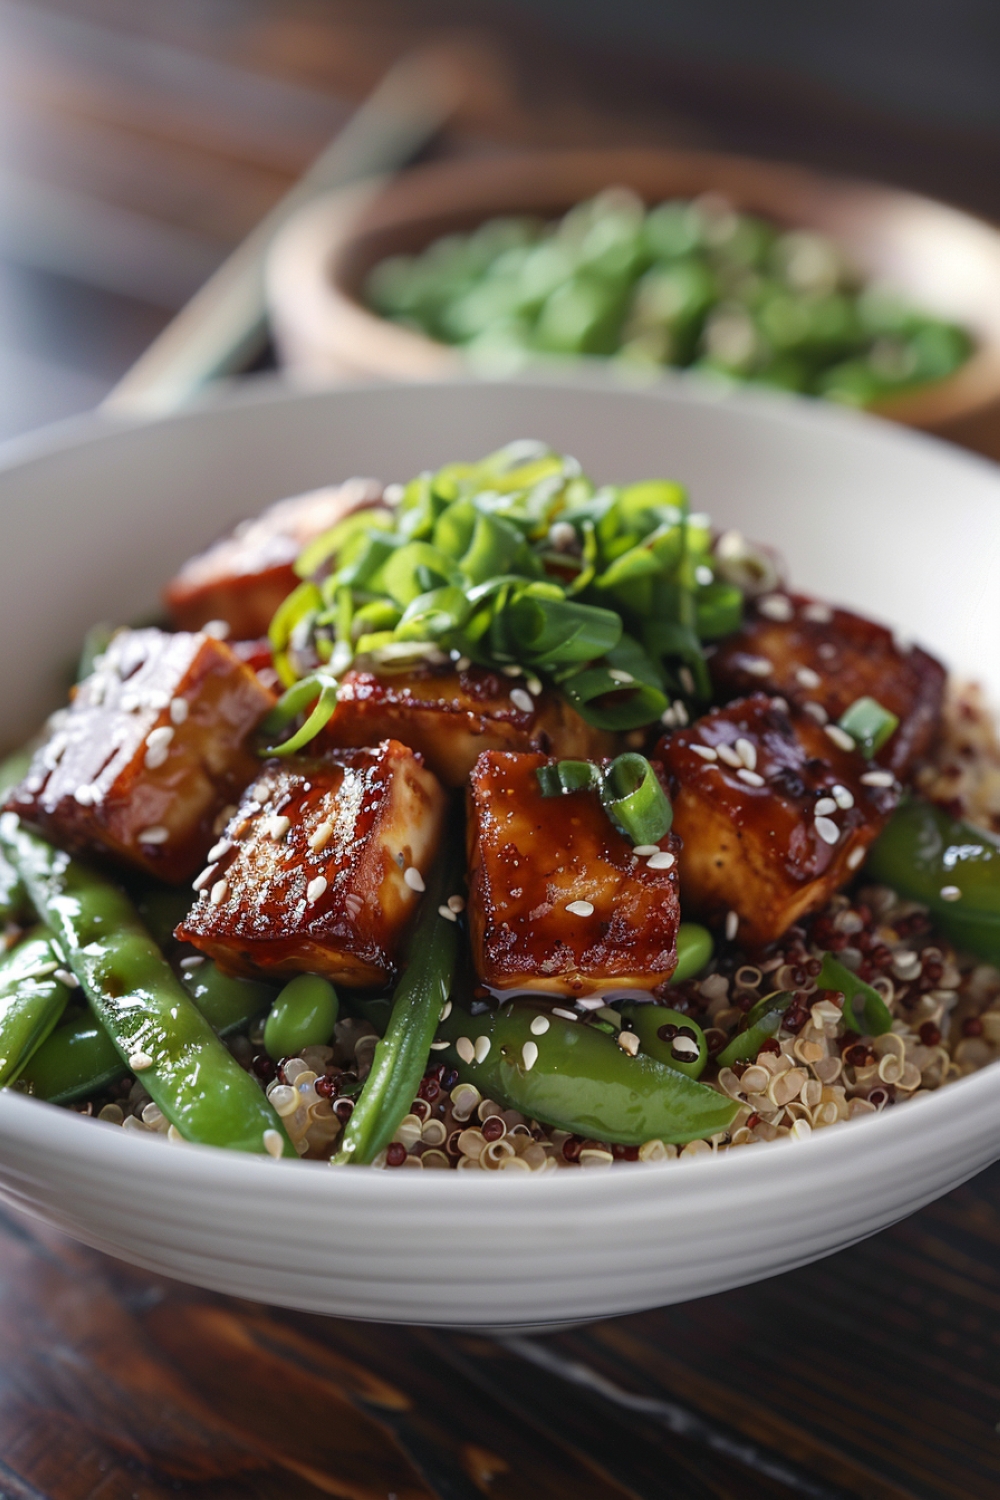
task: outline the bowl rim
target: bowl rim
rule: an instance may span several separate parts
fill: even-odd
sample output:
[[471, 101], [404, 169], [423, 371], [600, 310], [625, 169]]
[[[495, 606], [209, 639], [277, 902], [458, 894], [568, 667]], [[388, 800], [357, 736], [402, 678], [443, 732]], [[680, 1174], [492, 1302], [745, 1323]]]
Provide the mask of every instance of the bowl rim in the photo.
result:
[[[356, 1194], [366, 1203], [385, 1191], [420, 1194], [427, 1203], [428, 1184], [387, 1189], [382, 1180], [405, 1182], [411, 1174], [373, 1170], [330, 1173], [326, 1163], [284, 1159], [278, 1164], [260, 1155], [185, 1143], [186, 1151], [164, 1149], [148, 1157], [149, 1138], [125, 1141], [127, 1133], [110, 1126], [106, 1132], [79, 1129], [82, 1118], [69, 1109], [28, 1098], [8, 1088], [0, 1090], [0, 1158], [5, 1139], [22, 1139], [81, 1165], [145, 1170], [144, 1176], [166, 1183], [214, 1184], [250, 1193], [257, 1185], [256, 1173], [282, 1166], [278, 1180], [294, 1195], [325, 1171], [336, 1182], [356, 1185], [324, 1191]], [[103, 442], [124, 440], [145, 429], [190, 426], [236, 408], [336, 401], [341, 394], [389, 398], [401, 392], [437, 390], [443, 399], [456, 388], [472, 385], [488, 389], [514, 384], [542, 390], [579, 388], [621, 397], [628, 391], [602, 371], [577, 371], [570, 379], [529, 372], [513, 381], [483, 380], [466, 371], [453, 378], [414, 386], [407, 382], [355, 381], [324, 390], [298, 390], [273, 375], [224, 387], [184, 411], [147, 419], [126, 419], [98, 413], [61, 422], [0, 445], [0, 484], [53, 455], [65, 456]], [[930, 1140], [971, 1111], [1000, 1103], [1000, 1061], [919, 1098], [916, 1119], [927, 1122], [914, 1133], [908, 1108], [839, 1123], [852, 1128], [815, 1130], [805, 1141], [770, 1141], [761, 1152], [702, 1153], [684, 1162], [685, 1195], [712, 1195], [715, 1184], [728, 1184], [735, 1169], [757, 1183], [760, 1174], [788, 1173], [790, 1161], [810, 1160], [825, 1171], [854, 1164], [864, 1141], [888, 1153], [901, 1136]], [[790, 394], [737, 387], [713, 393], [681, 372], [671, 372], [670, 378], [637, 394], [701, 406], [726, 402], [755, 415], [761, 404], [774, 422], [860, 430], [881, 444], [926, 445], [959, 467], [969, 466], [987, 475], [1000, 492], [1000, 468], [978, 454], [954, 448], [923, 432], [897, 427], [872, 415]], [[570, 1206], [581, 1191], [594, 1204], [594, 1193], [631, 1196], [641, 1182], [661, 1183], [663, 1171], [678, 1167], [676, 1159], [635, 1165], [643, 1170], [595, 1173], [613, 1188], [573, 1185], [580, 1173], [558, 1173], [560, 1202]], [[505, 1174], [521, 1185], [501, 1189], [505, 1194], [533, 1194], [535, 1174]], [[482, 1194], [481, 1207], [494, 1202], [495, 1187], [483, 1182], [478, 1187], [446, 1188], [442, 1191]], [[802, 1159], [793, 1152], [804, 1148], [820, 1156]], [[856, 1136], [861, 1126], [875, 1134]], [[455, 1179], [455, 1171], [436, 1175]]]

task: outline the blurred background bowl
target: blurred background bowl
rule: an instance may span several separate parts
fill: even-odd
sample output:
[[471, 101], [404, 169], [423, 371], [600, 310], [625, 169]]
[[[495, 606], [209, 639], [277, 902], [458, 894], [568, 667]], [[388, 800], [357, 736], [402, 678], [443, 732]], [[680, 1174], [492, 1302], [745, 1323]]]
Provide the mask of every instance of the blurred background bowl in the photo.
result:
[[971, 215], [917, 194], [741, 156], [657, 149], [587, 149], [436, 163], [327, 197], [308, 206], [287, 225], [272, 249], [268, 269], [268, 296], [278, 351], [292, 374], [309, 382], [347, 376], [423, 379], [455, 373], [463, 364], [462, 352], [379, 316], [365, 305], [362, 288], [371, 269], [388, 256], [419, 252], [442, 235], [469, 231], [496, 215], [520, 214], [552, 219], [610, 186], [630, 187], [650, 206], [665, 200], [720, 193], [737, 209], [769, 218], [782, 227], [815, 230], [833, 239], [863, 279], [891, 286], [920, 309], [964, 325], [976, 341], [973, 354], [952, 377], [881, 400], [872, 410], [898, 421], [1000, 456], [1000, 232]]

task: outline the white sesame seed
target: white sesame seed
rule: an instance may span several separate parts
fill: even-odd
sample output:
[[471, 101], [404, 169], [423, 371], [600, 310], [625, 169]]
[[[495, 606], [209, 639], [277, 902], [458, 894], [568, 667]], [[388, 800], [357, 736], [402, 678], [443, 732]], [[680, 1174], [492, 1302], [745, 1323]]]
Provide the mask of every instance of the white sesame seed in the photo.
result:
[[550, 1022], [547, 1016], [540, 1014], [534, 1017], [530, 1024], [530, 1030], [535, 1035], [543, 1035], [549, 1030]]
[[647, 862], [647, 868], [655, 870], [664, 870], [669, 869], [675, 864], [675, 856], [668, 851], [659, 851], [659, 850], [649, 858]]
[[566, 1020], [574, 1021], [578, 1020], [576, 1014], [567, 1010], [557, 1007], [553, 1007], [552, 1014]]
[[174, 737], [175, 731], [172, 726], [160, 726], [150, 732], [146, 739], [146, 753], [144, 759], [144, 764], [147, 769], [155, 770], [164, 764], [168, 757], [170, 743]]
[[424, 879], [419, 870], [413, 866], [409, 866], [404, 870], [403, 877], [404, 883], [413, 891], [419, 893], [425, 891], [426, 888]]
[[457, 915], [445, 904], [441, 904], [438, 908], [438, 915], [453, 923], [457, 921]]
[[609, 677], [614, 681], [621, 684], [632, 684], [635, 680], [634, 675], [621, 669], [611, 668], [608, 673]]
[[765, 785], [764, 778], [756, 772], [747, 769], [744, 767], [737, 771], [737, 777], [746, 784], [753, 787], [760, 787]]
[[218, 860], [233, 847], [232, 841], [224, 837], [216, 843], [208, 852], [207, 858], [210, 863]]
[[839, 842], [841, 831], [835, 823], [829, 818], [820, 816], [815, 819], [815, 828], [818, 835], [825, 843], [832, 846]]
[[460, 895], [456, 894], [448, 897], [447, 904], [451, 911], [457, 914], [462, 912], [465, 907], [465, 898]]
[[692, 1060], [698, 1057], [700, 1051], [697, 1041], [690, 1037], [678, 1036], [673, 1039], [672, 1048], [675, 1057], [679, 1055], [679, 1060]]
[[945, 901], [950, 902], [958, 901], [962, 895], [962, 891], [958, 886], [952, 885], [946, 885], [941, 888], [939, 892], [940, 898]]
[[543, 692], [543, 685], [540, 679], [534, 676], [529, 676], [526, 680], [525, 685], [529, 693], [536, 697]]
[[522, 1047], [522, 1055], [523, 1065], [526, 1071], [530, 1071], [535, 1064], [539, 1054], [538, 1046], [533, 1041], [526, 1041]]
[[137, 836], [137, 843], [148, 845], [163, 845], [169, 840], [169, 830], [159, 824], [142, 830]]
[[276, 843], [284, 840], [291, 827], [291, 820], [285, 815], [274, 815], [267, 820], [266, 831], [269, 838]]
[[776, 696], [771, 699], [771, 707], [781, 712], [788, 713], [788, 702], [782, 697]]
[[263, 1144], [268, 1155], [274, 1159], [279, 1159], [283, 1153], [284, 1144], [281, 1133], [273, 1128], [267, 1128], [263, 1134]]
[[534, 712], [535, 706], [533, 698], [525, 689], [519, 687], [512, 690], [510, 694], [510, 700], [516, 709], [524, 713], [530, 713]]
[[824, 731], [834, 744], [844, 751], [853, 751], [856, 747], [852, 737], [837, 724], [827, 724]]
[[816, 803], [813, 810], [815, 816], [828, 816], [834, 813], [838, 810], [838, 803], [831, 797], [822, 797]]
[[798, 685], [807, 690], [814, 690], [820, 687], [822, 679], [816, 671], [806, 666], [800, 666], [795, 671], [795, 678]]
[[229, 624], [226, 621], [217, 619], [210, 621], [202, 627], [202, 633], [212, 638], [222, 641], [226, 640], [229, 636], [231, 632]]
[[739, 925], [739, 917], [737, 911], [731, 910], [727, 914], [725, 925], [725, 935], [728, 941], [733, 941], [736, 937]]
[[743, 764], [742, 759], [733, 746], [721, 742], [717, 747], [718, 758], [733, 769], [739, 769]]
[[192, 970], [204, 964], [205, 960], [205, 956], [200, 954], [183, 957], [180, 962], [180, 967], [185, 970]]
[[501, 672], [505, 675], [512, 678], [521, 677], [523, 670], [520, 664], [512, 663], [501, 666]]
[[641, 844], [633, 846], [633, 852], [636, 856], [647, 858], [659, 852], [659, 846], [655, 844]]
[[577, 534], [574, 526], [566, 521], [556, 521], [549, 527], [548, 538], [549, 542], [556, 550], [565, 551], [575, 545], [577, 540]]
[[674, 703], [673, 708], [677, 724], [681, 727], [685, 727], [689, 722], [689, 717], [687, 709], [683, 701], [678, 700]]
[[863, 846], [859, 846], [851, 851], [846, 860], [847, 869], [854, 870], [864, 861], [866, 851]]
[[837, 784], [832, 789], [831, 794], [837, 805], [842, 810], [850, 810], [854, 805], [854, 798], [849, 789], [842, 785]]
[[480, 1064], [484, 1062], [489, 1053], [491, 1046], [491, 1039], [488, 1035], [483, 1034], [476, 1039], [474, 1049], [475, 1061]]
[[141, 1051], [137, 1051], [128, 1057], [128, 1067], [134, 1073], [141, 1072], [153, 1066], [153, 1059], [147, 1054]]
[[214, 863], [208, 865], [196, 878], [192, 883], [192, 888], [196, 891], [200, 892], [209, 884], [215, 872], [216, 866]]
[[70, 970], [61, 967], [54, 970], [54, 977], [70, 989], [78, 989], [80, 986], [80, 982], [76, 975]]
[[768, 658], [760, 656], [749, 656], [741, 659], [738, 663], [746, 673], [752, 676], [762, 678], [770, 676], [774, 669], [773, 662]]
[[712, 569], [706, 565], [702, 564], [696, 567], [695, 572], [695, 578], [697, 583], [703, 586], [711, 584], [714, 580], [714, 575]]
[[685, 692], [692, 695], [695, 693], [696, 684], [692, 673], [687, 666], [681, 666], [678, 670], [678, 675], [681, 685]]
[[471, 666], [471, 660], [468, 656], [460, 655], [455, 663], [456, 670], [460, 673], [467, 672]]
[[455, 1043], [455, 1049], [461, 1061], [467, 1064], [472, 1064], [475, 1060], [475, 1049], [472, 1040], [464, 1036], [460, 1036]]
[[604, 999], [600, 996], [588, 996], [579, 998], [575, 1002], [579, 1010], [586, 1012], [592, 1011], [600, 1009], [604, 1006]]
[[433, 1041], [430, 1045], [430, 1050], [446, 1050], [451, 1044], [447, 1039]]
[[320, 852], [328, 843], [332, 837], [334, 830], [331, 822], [326, 820], [320, 823], [308, 839], [309, 848], [314, 852]]
[[248, 800], [255, 802], [259, 806], [265, 805], [270, 796], [270, 789], [266, 782], [260, 781], [251, 788], [247, 794]]
[[744, 766], [751, 771], [756, 770], [757, 758], [757, 751], [753, 743], [745, 737], [741, 737], [736, 740], [734, 747]]
[[439, 1014], [439, 1022], [445, 1021], [451, 1014], [453, 1007], [452, 1001], [449, 999], [443, 1005]]
[[803, 711], [807, 714], [817, 723], [822, 726], [826, 726], [828, 719], [828, 715], [825, 709], [820, 703], [810, 702], [803, 705]]
[[326, 891], [328, 884], [326, 877], [320, 875], [311, 880], [308, 884], [306, 890], [306, 899], [309, 904], [313, 904], [319, 900]]
[[830, 623], [833, 618], [833, 610], [828, 606], [817, 601], [806, 605], [802, 612], [804, 618], [814, 623], [825, 624]]
[[98, 788], [91, 784], [85, 784], [75, 789], [74, 800], [81, 806], [94, 806], [100, 799], [100, 792]]
[[68, 745], [68, 738], [65, 732], [60, 731], [53, 736], [45, 748], [43, 758], [44, 763], [48, 769], [54, 769], [62, 758]]
[[786, 596], [779, 594], [771, 594], [759, 598], [756, 602], [756, 607], [759, 613], [772, 620], [780, 622], [788, 622], [794, 617], [794, 609], [790, 601]]
[[592, 903], [586, 900], [576, 900], [567, 904], [566, 910], [570, 913], [582, 917], [588, 917], [592, 915], [594, 911], [594, 907]]
[[180, 697], [176, 697], [171, 700], [169, 706], [169, 712], [171, 720], [174, 725], [179, 726], [187, 721], [189, 713], [189, 705], [187, 700]]
[[213, 833], [217, 835], [221, 834], [230, 820], [238, 810], [235, 804], [227, 804], [220, 811], [213, 824]]
[[889, 788], [894, 785], [895, 778], [891, 772], [883, 770], [872, 770], [862, 774], [860, 780], [863, 785], [871, 787]]
[[211, 904], [216, 906], [221, 905], [228, 895], [229, 887], [229, 883], [227, 879], [223, 878], [213, 884], [210, 894], [210, 900]]
[[616, 1041], [621, 1050], [625, 1052], [632, 1057], [636, 1056], [639, 1050], [639, 1036], [634, 1032], [622, 1030], [617, 1033]]
[[690, 747], [693, 752], [707, 762], [716, 762], [718, 758], [717, 750], [713, 747], [703, 745], [693, 744]]

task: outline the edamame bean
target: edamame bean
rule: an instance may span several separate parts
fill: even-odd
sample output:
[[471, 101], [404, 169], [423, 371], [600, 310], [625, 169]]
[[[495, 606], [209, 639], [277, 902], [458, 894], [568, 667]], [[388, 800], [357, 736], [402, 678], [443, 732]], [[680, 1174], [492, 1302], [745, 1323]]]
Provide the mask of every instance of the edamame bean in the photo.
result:
[[320, 976], [304, 974], [292, 979], [278, 994], [265, 1023], [264, 1046], [269, 1055], [274, 1061], [298, 1055], [305, 1046], [326, 1044], [332, 1035], [339, 1011], [338, 997], [333, 985]]

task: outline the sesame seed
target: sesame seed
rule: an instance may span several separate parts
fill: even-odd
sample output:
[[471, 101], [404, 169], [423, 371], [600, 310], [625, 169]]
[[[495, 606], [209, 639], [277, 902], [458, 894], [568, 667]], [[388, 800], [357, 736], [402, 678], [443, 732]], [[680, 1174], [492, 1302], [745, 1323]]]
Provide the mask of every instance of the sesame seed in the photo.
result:
[[224, 877], [211, 886], [210, 899], [211, 904], [216, 906], [221, 905], [228, 895], [229, 887], [229, 882]]
[[169, 712], [171, 720], [174, 725], [179, 726], [187, 721], [189, 713], [189, 705], [187, 700], [180, 697], [176, 697], [170, 701], [169, 708]]
[[828, 719], [828, 715], [825, 709], [820, 703], [810, 702], [803, 705], [803, 711], [807, 714], [817, 723], [822, 726], [826, 726]]
[[633, 1057], [637, 1055], [639, 1048], [639, 1037], [635, 1032], [623, 1030], [617, 1034], [616, 1041], [621, 1050]]
[[678, 670], [678, 675], [681, 685], [685, 692], [692, 695], [695, 693], [696, 684], [692, 673], [687, 666], [681, 666]]
[[681, 700], [677, 700], [673, 706], [674, 712], [678, 725], [682, 727], [686, 726], [689, 722], [689, 716], [686, 706]]
[[430, 1045], [430, 1050], [445, 1050], [451, 1045], [449, 1041], [445, 1039], [433, 1041]]
[[141, 1072], [153, 1066], [153, 1059], [147, 1054], [141, 1051], [137, 1051], [128, 1057], [128, 1067], [134, 1073]]
[[214, 863], [207, 866], [196, 878], [192, 883], [192, 888], [196, 891], [200, 892], [209, 884], [215, 872], [216, 866]]
[[941, 888], [939, 892], [940, 898], [948, 902], [953, 902], [961, 899], [962, 893], [961, 889], [954, 885], [946, 885]]
[[567, 1010], [553, 1006], [552, 1014], [566, 1020], [573, 1021], [577, 1020], [576, 1014]]
[[282, 1156], [284, 1144], [281, 1133], [273, 1128], [267, 1128], [263, 1134], [263, 1144], [268, 1155], [274, 1159], [278, 1159]]
[[247, 794], [248, 800], [255, 802], [259, 806], [264, 806], [269, 799], [270, 793], [270, 787], [263, 780], [254, 785]]
[[457, 915], [445, 904], [438, 906], [438, 915], [453, 923], [457, 921]]
[[310, 849], [314, 852], [320, 852], [328, 843], [335, 832], [331, 821], [325, 820], [317, 826], [313, 833], [309, 836], [308, 843]]
[[621, 684], [632, 684], [635, 680], [634, 675], [621, 669], [610, 668], [608, 674], [612, 680]]
[[137, 843], [151, 845], [163, 845], [169, 840], [169, 831], [161, 825], [155, 825], [141, 831], [137, 836]]
[[693, 744], [690, 747], [693, 752], [707, 762], [717, 762], [718, 756], [716, 749], [712, 747], [703, 745]]
[[457, 914], [462, 912], [465, 907], [465, 898], [457, 894], [448, 897], [447, 904], [451, 911]]
[[232, 841], [224, 837], [216, 843], [209, 851], [207, 858], [210, 863], [218, 860], [233, 847]]
[[757, 758], [757, 751], [753, 743], [745, 737], [741, 737], [736, 740], [734, 747], [744, 766], [751, 771], [756, 770]]
[[529, 676], [526, 680], [525, 685], [527, 689], [533, 696], [537, 696], [541, 694], [543, 690], [543, 685], [540, 679], [534, 676]]
[[54, 970], [54, 977], [70, 989], [76, 989], [80, 988], [80, 982], [76, 975], [71, 971], [61, 967]]
[[275, 842], [282, 842], [291, 828], [291, 820], [285, 815], [275, 815], [267, 820], [266, 831], [269, 838]]
[[716, 746], [718, 758], [731, 768], [738, 769], [743, 765], [742, 759], [733, 746], [723, 743]]
[[765, 595], [756, 601], [756, 607], [759, 613], [772, 620], [780, 622], [788, 622], [794, 617], [794, 609], [790, 601], [786, 596], [779, 594]]
[[764, 778], [756, 772], [742, 767], [737, 772], [737, 777], [749, 786], [758, 787], [765, 786]]
[[534, 712], [535, 705], [532, 696], [524, 689], [519, 687], [512, 690], [510, 694], [510, 701], [519, 712], [530, 713]]
[[706, 565], [702, 564], [696, 567], [695, 572], [695, 578], [697, 583], [703, 586], [711, 584], [714, 580], [714, 575], [712, 569]]
[[895, 779], [892, 773], [884, 770], [874, 770], [863, 773], [860, 779], [862, 784], [869, 787], [889, 788], [893, 786]]
[[180, 962], [180, 967], [185, 970], [192, 970], [204, 964], [205, 960], [205, 956], [200, 954], [183, 957]]
[[838, 785], [833, 786], [831, 794], [837, 805], [842, 810], [850, 810], [854, 805], [854, 798], [849, 789], [842, 785]]
[[831, 797], [822, 797], [816, 803], [814, 807], [814, 816], [828, 816], [838, 810], [838, 803]]
[[540, 1014], [534, 1017], [530, 1024], [530, 1029], [533, 1035], [543, 1035], [549, 1030], [550, 1022], [547, 1016]]
[[100, 792], [98, 788], [91, 784], [84, 784], [76, 789], [74, 793], [74, 800], [81, 806], [93, 806], [100, 798]]
[[488, 1035], [483, 1034], [476, 1039], [474, 1049], [475, 1061], [480, 1064], [484, 1062], [489, 1053], [491, 1046], [491, 1039]]
[[307, 886], [306, 891], [306, 899], [309, 904], [313, 904], [319, 900], [326, 891], [328, 884], [326, 877], [320, 875], [311, 880]]
[[727, 914], [725, 925], [725, 935], [728, 941], [733, 941], [737, 934], [739, 923], [739, 917], [737, 911], [731, 910]]
[[658, 851], [647, 860], [647, 868], [655, 870], [664, 870], [669, 869], [675, 864], [675, 856], [668, 851]]
[[202, 633], [212, 638], [222, 641], [226, 640], [231, 633], [229, 624], [225, 620], [216, 619], [209, 622], [202, 627]]
[[471, 666], [471, 660], [468, 656], [460, 655], [455, 663], [456, 670], [460, 673], [468, 671]]
[[514, 678], [521, 676], [523, 671], [522, 667], [518, 664], [514, 663], [510, 663], [501, 667], [501, 672], [506, 676]]
[[422, 892], [426, 889], [425, 882], [419, 870], [413, 866], [409, 866], [404, 870], [403, 877], [404, 883], [412, 890], [418, 893]]
[[741, 659], [739, 664], [745, 672], [752, 676], [762, 678], [769, 676], [774, 670], [773, 662], [768, 658], [761, 656], [749, 656]]
[[582, 917], [588, 917], [592, 915], [594, 911], [594, 907], [592, 903], [586, 900], [575, 900], [567, 905], [566, 910], [570, 913]]
[[641, 844], [633, 846], [633, 853], [639, 857], [649, 857], [659, 852], [659, 846], [655, 844]]
[[473, 1042], [467, 1037], [461, 1036], [455, 1041], [455, 1049], [461, 1061], [467, 1064], [472, 1064], [475, 1060], [475, 1050]]
[[695, 1039], [679, 1035], [672, 1040], [672, 1051], [676, 1060], [693, 1060], [699, 1056], [699, 1046]]
[[556, 521], [549, 527], [548, 538], [549, 542], [556, 550], [565, 551], [575, 545], [577, 540], [577, 535], [575, 527], [567, 521]]
[[806, 666], [800, 666], [795, 671], [795, 678], [798, 685], [807, 690], [814, 690], [820, 687], [822, 679], [816, 671]]
[[539, 1053], [538, 1045], [531, 1041], [526, 1041], [522, 1047], [522, 1058], [524, 1067], [526, 1071], [530, 1071], [537, 1060]]
[[851, 736], [837, 724], [827, 724], [824, 731], [834, 744], [844, 751], [852, 751], [856, 749], [855, 743]]
[[788, 713], [788, 702], [782, 697], [776, 696], [771, 699], [771, 704], [772, 708], [784, 713]]
[[820, 816], [815, 819], [815, 829], [820, 838], [827, 844], [832, 846], [839, 842], [841, 831], [835, 823], [827, 817]]
[[829, 642], [823, 642], [818, 646], [817, 651], [818, 655], [827, 661], [831, 661], [836, 657], [837, 651], [836, 646]]
[[803, 609], [803, 617], [814, 623], [826, 624], [831, 622], [833, 618], [833, 610], [828, 606], [818, 602], [812, 602]]
[[439, 1022], [443, 1022], [448, 1018], [452, 1011], [453, 1007], [452, 1001], [449, 999], [443, 1005], [439, 1014]]
[[231, 819], [238, 810], [235, 804], [227, 804], [220, 811], [213, 824], [213, 833], [217, 835], [221, 834]]
[[168, 757], [169, 747], [175, 733], [174, 727], [168, 726], [161, 726], [150, 732], [146, 739], [146, 753], [144, 759], [144, 764], [147, 769], [155, 770], [164, 764]]
[[851, 870], [858, 868], [865, 858], [866, 851], [864, 847], [859, 846], [852, 850], [848, 856], [846, 862], [847, 868]]

